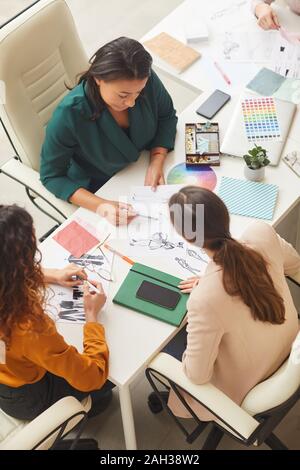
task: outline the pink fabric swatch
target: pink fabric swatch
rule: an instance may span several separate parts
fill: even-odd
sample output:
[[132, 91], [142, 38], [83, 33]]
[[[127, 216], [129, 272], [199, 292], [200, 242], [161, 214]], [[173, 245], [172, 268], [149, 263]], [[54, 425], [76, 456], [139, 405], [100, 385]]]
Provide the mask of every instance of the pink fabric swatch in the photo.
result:
[[73, 221], [56, 234], [53, 239], [74, 256], [79, 258], [88, 251], [99, 243], [99, 240], [92, 235], [80, 225], [77, 222]]

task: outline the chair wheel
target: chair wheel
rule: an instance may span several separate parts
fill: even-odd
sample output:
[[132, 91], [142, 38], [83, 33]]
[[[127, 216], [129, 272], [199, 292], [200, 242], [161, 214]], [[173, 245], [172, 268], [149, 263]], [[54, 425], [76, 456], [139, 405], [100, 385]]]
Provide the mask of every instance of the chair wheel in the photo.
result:
[[[163, 409], [161, 402], [157, 396], [155, 392], [153, 392], [149, 394], [148, 399], [148, 404], [149, 408], [153, 414], [157, 414], [161, 412]], [[168, 392], [160, 392], [160, 395], [164, 402], [167, 403], [169, 394]]]

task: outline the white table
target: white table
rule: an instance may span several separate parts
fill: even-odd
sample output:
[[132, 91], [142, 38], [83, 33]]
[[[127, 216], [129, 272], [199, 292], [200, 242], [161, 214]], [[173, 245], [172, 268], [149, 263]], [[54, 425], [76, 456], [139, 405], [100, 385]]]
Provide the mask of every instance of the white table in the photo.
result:
[[[268, 33], [261, 30], [257, 25], [255, 17], [251, 13], [248, 0], [186, 0], [181, 4], [146, 34], [140, 41], [143, 42], [152, 38], [162, 32], [167, 33], [186, 44], [185, 28], [190, 18], [198, 18], [199, 22], [203, 21], [207, 24], [209, 32], [209, 41], [188, 44], [201, 53], [202, 57], [181, 74], [177, 73], [157, 57], [153, 56], [154, 64], [159, 68], [170, 74], [174, 78], [178, 79], [202, 91], [211, 88], [218, 88], [230, 94], [248, 83], [263, 65], [268, 67], [268, 63], [239, 63], [222, 60], [217, 60], [222, 69], [230, 79], [232, 83], [228, 86], [214, 65], [215, 60], [213, 44], [217, 34], [227, 31], [240, 32], [244, 33], [258, 31], [262, 33], [262, 37]], [[278, 0], [272, 7], [276, 9], [281, 23], [287, 30], [296, 31], [300, 29], [300, 18], [286, 7], [283, 0]], [[239, 9], [234, 9], [230, 17], [220, 16], [218, 20], [211, 20], [214, 10], [224, 11], [232, 4], [239, 5]], [[232, 22], [229, 26], [223, 18]]]
[[[177, 330], [175, 327], [140, 314], [112, 303], [112, 298], [126, 275], [130, 266], [116, 255], [114, 262], [113, 273], [115, 280], [111, 287], [107, 304], [104, 311], [101, 315], [101, 321], [104, 325], [108, 344], [110, 349], [110, 368], [109, 379], [118, 386], [125, 439], [127, 449], [136, 449], [136, 441], [133, 414], [130, 395], [130, 385], [134, 379], [175, 334]], [[300, 200], [300, 188], [299, 179], [283, 162], [277, 167], [267, 167], [266, 172], [266, 182], [277, 184], [279, 188], [279, 197], [272, 225], [278, 224]], [[148, 158], [147, 154], [142, 154], [139, 161], [130, 165], [115, 176], [98, 191], [101, 196], [116, 200], [118, 196], [123, 196], [128, 194], [130, 186], [143, 184]], [[166, 166], [166, 174], [170, 167], [183, 161], [184, 153], [184, 123], [196, 121], [197, 117], [195, 110], [211, 91], [206, 91], [180, 115], [178, 125], [175, 150], [168, 155]], [[243, 160], [238, 158], [222, 157], [221, 166], [214, 168], [219, 180], [221, 175], [237, 177], [243, 177]], [[58, 324], [58, 329], [68, 342], [76, 346], [78, 350], [82, 352], [82, 325], [64, 324]], [[221, 111], [216, 117], [220, 126], [221, 140], [235, 103], [234, 97]], [[237, 237], [253, 219], [237, 216], [232, 216], [231, 231]], [[56, 243], [49, 238], [39, 246], [45, 259], [44, 265], [48, 267], [55, 267], [55, 260], [47, 258], [49, 251], [49, 243]], [[286, 145], [286, 151], [294, 149], [295, 145], [300, 146], [300, 135], [296, 131], [296, 120]], [[78, 209], [73, 217], [78, 216], [95, 224], [99, 220], [97, 215], [83, 209]], [[135, 261], [143, 262], [164, 270], [164, 260], [160, 258], [150, 259], [135, 258]]]

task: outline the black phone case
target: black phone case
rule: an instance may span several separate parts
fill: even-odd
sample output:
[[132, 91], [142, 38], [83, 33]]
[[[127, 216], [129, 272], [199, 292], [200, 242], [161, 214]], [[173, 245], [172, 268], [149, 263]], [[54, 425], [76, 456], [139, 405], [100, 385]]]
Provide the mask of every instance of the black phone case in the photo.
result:
[[[136, 293], [136, 297], [137, 297], [148, 302], [150, 302], [160, 306], [163, 308], [168, 308], [166, 309], [174, 310], [178, 303], [180, 299], [180, 294], [175, 292], [171, 290], [157, 285], [153, 283], [147, 281], [143, 281]], [[151, 299], [150, 296], [143, 295], [143, 290], [147, 288], [151, 290], [151, 288], [153, 289], [158, 288], [159, 290], [163, 289], [164, 290], [161, 294], [161, 302], [157, 299]], [[175, 294], [177, 294], [176, 299], [172, 305], [166, 305], [164, 302], [165, 297], [167, 294], [166, 290], [167, 291], [172, 292]]]

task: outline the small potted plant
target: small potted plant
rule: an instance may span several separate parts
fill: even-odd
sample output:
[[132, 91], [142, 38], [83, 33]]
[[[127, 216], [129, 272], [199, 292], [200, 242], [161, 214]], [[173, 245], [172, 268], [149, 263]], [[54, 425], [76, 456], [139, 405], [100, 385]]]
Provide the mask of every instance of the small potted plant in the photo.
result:
[[246, 165], [244, 170], [244, 174], [247, 179], [254, 181], [260, 181], [264, 178], [265, 174], [265, 167], [271, 162], [267, 157], [267, 150], [255, 144], [255, 147], [249, 150], [247, 154], [243, 155]]

